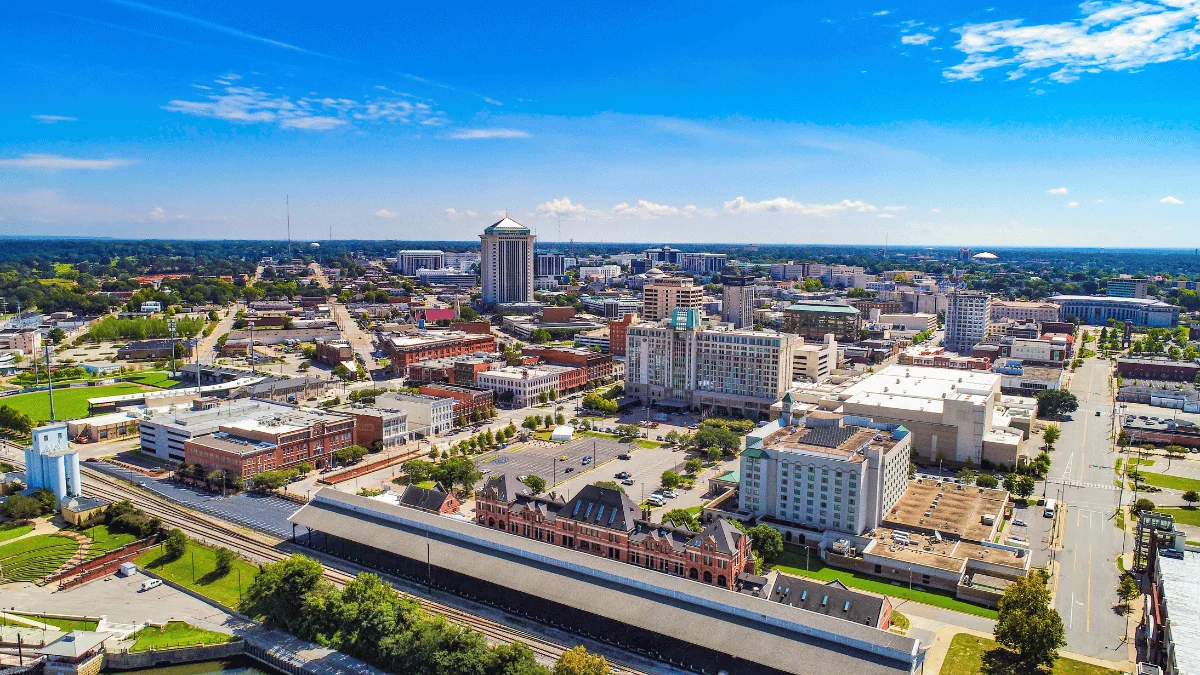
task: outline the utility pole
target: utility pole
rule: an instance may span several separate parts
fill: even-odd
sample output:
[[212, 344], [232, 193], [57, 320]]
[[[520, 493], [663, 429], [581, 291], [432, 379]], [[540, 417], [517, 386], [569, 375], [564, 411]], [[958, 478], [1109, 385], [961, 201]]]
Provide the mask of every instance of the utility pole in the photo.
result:
[[174, 375], [176, 371], [176, 364], [175, 357], [176, 345], [175, 341], [176, 321], [173, 319], [168, 320], [168, 325], [171, 337], [171, 367], [172, 375]]

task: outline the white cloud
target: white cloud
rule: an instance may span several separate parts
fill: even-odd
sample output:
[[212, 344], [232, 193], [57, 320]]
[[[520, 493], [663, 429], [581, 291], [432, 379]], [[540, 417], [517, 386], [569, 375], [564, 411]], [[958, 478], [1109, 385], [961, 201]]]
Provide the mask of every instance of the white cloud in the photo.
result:
[[148, 219], [157, 221], [178, 220], [186, 219], [183, 214], [169, 214], [163, 207], [157, 206], [146, 215]]
[[490, 97], [484, 96], [483, 99], [486, 103], [493, 105], [501, 106], [504, 104], [500, 101]]
[[682, 213], [686, 218], [705, 217], [715, 217], [717, 212], [713, 209], [708, 207], [698, 207], [694, 205], [687, 205], [682, 209]]
[[896, 218], [896, 215], [892, 213], [880, 213], [876, 215], [879, 218], [888, 219], [892, 219]]
[[906, 210], [907, 207], [898, 205], [889, 205], [883, 207], [883, 211], [888, 212], [897, 212]]
[[889, 14], [889, 10], [884, 9], [873, 13], [872, 16], [885, 16]]
[[656, 219], [660, 217], [677, 215], [681, 212], [677, 207], [650, 202], [646, 200], [638, 200], [636, 205], [632, 206], [627, 203], [621, 203], [614, 206], [611, 210], [614, 217], [634, 217], [642, 219]]
[[1174, 205], [1182, 205], [1184, 202], [1181, 200], [1172, 196], [1167, 196], [1159, 200], [1161, 204]]
[[439, 126], [446, 122], [445, 114], [433, 108], [431, 104], [401, 93], [397, 98], [370, 98], [360, 101], [354, 99], [310, 96], [293, 99], [285, 95], [270, 94], [255, 86], [226, 84], [220, 90], [208, 95], [201, 101], [175, 99], [163, 106], [164, 110], [240, 123], [262, 123], [277, 124], [282, 128], [316, 131], [323, 131], [345, 126], [358, 122], [385, 122]]
[[724, 203], [724, 208], [727, 213], [735, 214], [744, 213], [779, 213], [823, 217], [830, 216], [849, 211], [864, 213], [877, 211], [876, 207], [858, 200], [853, 201], [847, 200], [831, 204], [808, 204], [796, 201], [783, 197], [756, 202], [749, 202], [743, 196], [739, 196], [735, 199]]
[[475, 217], [479, 214], [472, 210], [459, 211], [452, 207], [444, 210], [447, 217], [453, 219], [465, 217]]
[[529, 132], [515, 129], [489, 128], [487, 129], [466, 129], [450, 133], [449, 138], [461, 140], [502, 139], [529, 138]]
[[24, 154], [20, 158], [10, 159], [0, 159], [0, 167], [52, 170], [106, 170], [130, 165], [135, 163], [131, 160], [121, 159], [86, 159], [72, 158], [49, 154]]
[[901, 41], [903, 44], [914, 45], [926, 45], [934, 39], [933, 35], [926, 33], [918, 33], [910, 35], [905, 35], [901, 37]]
[[1077, 18], [1057, 23], [1027, 25], [1019, 19], [965, 25], [955, 30], [961, 35], [955, 47], [967, 56], [963, 62], [943, 71], [944, 77], [951, 80], [980, 80], [987, 69], [1006, 68], [1009, 79], [1017, 79], [1041, 69], [1056, 69], [1048, 75], [1050, 80], [1061, 83], [1073, 82], [1083, 74], [1107, 71], [1134, 71], [1152, 64], [1194, 58], [1200, 45], [1200, 3], [1196, 0], [1117, 0], [1110, 2], [1087, 0], [1079, 5], [1081, 13]]
[[51, 115], [39, 114], [37, 115], [31, 115], [32, 118], [44, 124], [55, 124], [59, 122], [69, 122], [78, 121], [76, 117], [57, 115]]
[[596, 215], [596, 212], [590, 210], [581, 204], [573, 203], [567, 196], [549, 200], [538, 206], [535, 211], [537, 215], [574, 220], [582, 220], [591, 215]]
[[1056, 188], [1052, 188], [1047, 190], [1048, 194], [1059, 195], [1063, 195], [1068, 194], [1069, 190], [1065, 187], [1058, 187]]
[[375, 212], [375, 216], [382, 218], [393, 218], [397, 216], [397, 213], [388, 210], [383, 207]]
[[935, 208], [931, 210], [931, 213], [936, 213], [934, 214], [941, 213], [942, 213], [942, 209], [940, 208]]
[[1076, 208], [1080, 205], [1078, 201], [1072, 201], [1065, 205], [1069, 208]]

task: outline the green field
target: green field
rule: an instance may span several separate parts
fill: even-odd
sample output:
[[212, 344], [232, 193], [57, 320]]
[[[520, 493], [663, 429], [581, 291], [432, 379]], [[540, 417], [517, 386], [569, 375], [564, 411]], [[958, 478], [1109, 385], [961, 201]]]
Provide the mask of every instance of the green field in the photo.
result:
[[89, 631], [94, 631], [97, 627], [97, 621], [41, 617], [33, 614], [15, 614], [15, 616], [23, 617], [30, 620], [48, 625], [53, 626], [65, 632], [76, 630]]
[[0, 542], [19, 537], [33, 530], [33, 525], [16, 525], [12, 523], [6, 523], [0, 526]]
[[88, 558], [96, 558], [119, 548], [136, 540], [135, 535], [126, 533], [111, 533], [106, 525], [97, 525], [82, 532], [93, 540], [88, 554]]
[[1200, 480], [1186, 478], [1151, 472], [1139, 471], [1141, 477], [1143, 482], [1150, 485], [1162, 488], [1179, 490], [1183, 491], [1192, 490], [1200, 491]]
[[75, 539], [51, 534], [45, 534], [26, 538], [0, 546], [0, 567], [5, 581], [33, 581], [49, 574], [58, 569], [78, 551], [79, 544]]
[[132, 637], [136, 640], [130, 651], [136, 652], [203, 645], [222, 644], [236, 640], [233, 636], [195, 627], [182, 621], [170, 621], [163, 628], [147, 627], [135, 633]]
[[[1009, 667], [994, 667], [985, 666], [984, 659], [986, 653], [998, 650], [994, 655], [1001, 658], [1005, 653], [995, 641], [963, 633], [953, 637], [945, 660], [940, 671], [940, 675], [972, 675], [980, 673], [995, 675], [1011, 672]], [[1060, 657], [1054, 665], [1050, 675], [1119, 675], [1119, 671], [1109, 669], [1066, 658]], [[1044, 669], [1038, 672], [1045, 673], [1049, 672]]]
[[1176, 523], [1192, 526], [1200, 526], [1200, 509], [1190, 508], [1164, 507], [1155, 508], [1155, 512], [1172, 515]]
[[827, 566], [814, 551], [809, 557], [807, 571], [804, 551], [794, 547], [785, 546], [785, 550], [774, 565], [779, 571], [796, 576], [810, 577], [826, 582], [838, 579], [846, 586], [892, 597], [918, 602], [943, 608], [993, 619], [997, 617], [996, 610], [963, 601], [956, 598], [950, 593], [931, 589], [923, 589], [916, 585], [910, 591], [907, 585], [898, 585], [888, 580], [847, 570]]
[[[54, 399], [57, 419], [61, 420], [82, 418], [88, 416], [87, 399], [98, 397], [133, 393], [145, 390], [142, 386], [131, 383], [119, 383], [113, 385], [93, 387], [84, 387], [55, 390]], [[13, 396], [3, 399], [3, 404], [25, 413], [40, 423], [49, 420], [49, 396], [47, 391], [38, 392]]]
[[236, 608], [239, 602], [239, 578], [241, 591], [247, 589], [258, 572], [258, 567], [240, 559], [236, 561], [233, 569], [221, 578], [216, 575], [215, 549], [189, 541], [188, 549], [181, 558], [173, 561], [164, 561], [164, 552], [161, 546], [149, 550], [134, 560], [138, 566], [166, 579], [195, 591], [227, 607]]
[[171, 388], [179, 384], [179, 380], [172, 379], [167, 371], [146, 371], [122, 378], [122, 380], [147, 386], [162, 388]]

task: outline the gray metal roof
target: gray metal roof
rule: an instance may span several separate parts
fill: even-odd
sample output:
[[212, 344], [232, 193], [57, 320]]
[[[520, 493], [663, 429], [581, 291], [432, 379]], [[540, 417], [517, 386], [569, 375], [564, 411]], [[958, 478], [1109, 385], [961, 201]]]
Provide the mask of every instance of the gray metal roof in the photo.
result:
[[631, 565], [482, 527], [472, 523], [400, 507], [326, 488], [290, 518], [293, 523], [417, 560], [425, 560], [427, 542], [432, 542], [431, 559], [441, 568], [453, 570], [533, 596], [552, 601], [787, 672], [810, 673], [812, 663], [821, 663], [824, 670], [868, 675], [911, 672], [920, 658], [917, 640]]

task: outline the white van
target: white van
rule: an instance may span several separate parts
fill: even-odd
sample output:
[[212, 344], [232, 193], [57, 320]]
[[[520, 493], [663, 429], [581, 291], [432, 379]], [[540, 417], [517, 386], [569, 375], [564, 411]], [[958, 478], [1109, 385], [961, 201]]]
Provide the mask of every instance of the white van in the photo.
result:
[[155, 578], [142, 582], [139, 592], [144, 592], [158, 587], [163, 585], [163, 580]]
[[1048, 499], [1045, 503], [1044, 512], [1043, 514], [1045, 518], [1052, 518], [1055, 516], [1056, 508], [1056, 501], [1053, 499]]
[[665, 500], [660, 496], [656, 494], [653, 494], [646, 498], [646, 502], [651, 505], [657, 507], [661, 507], [665, 505]]

